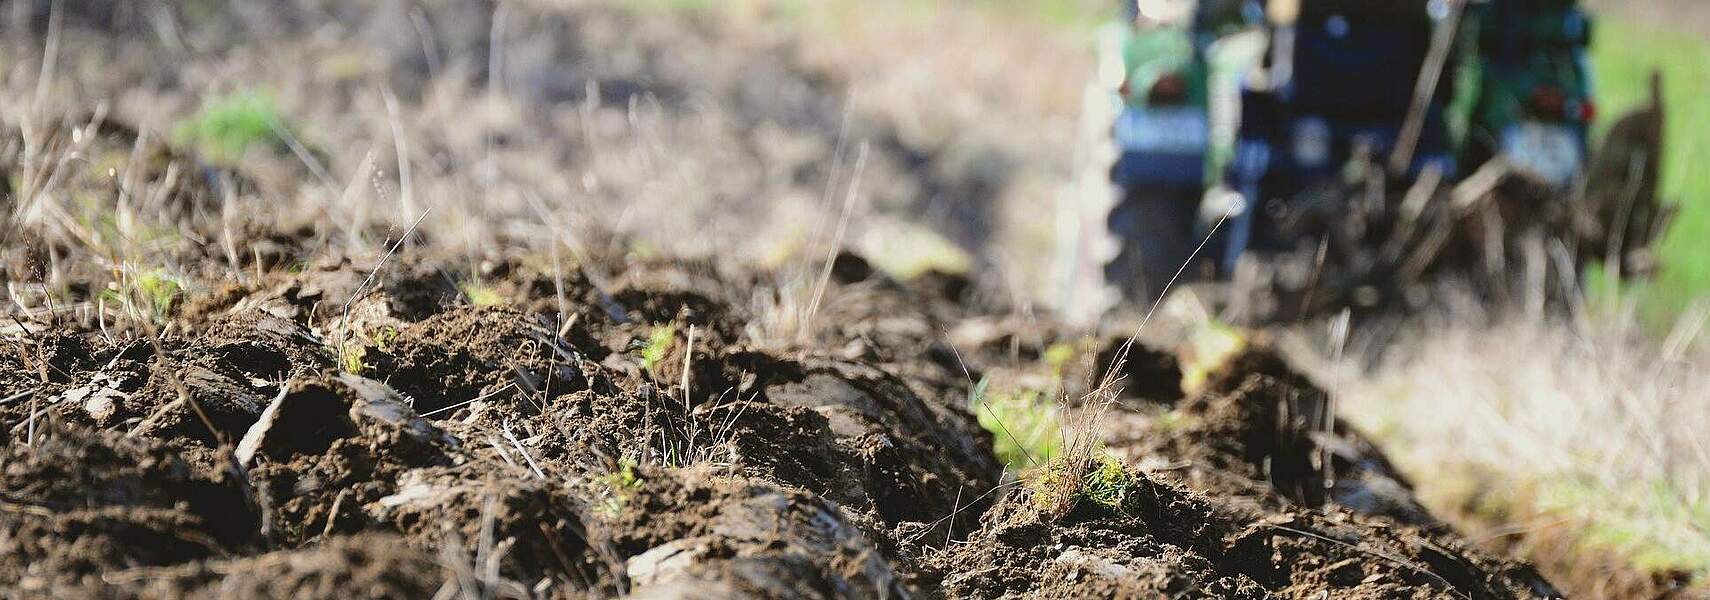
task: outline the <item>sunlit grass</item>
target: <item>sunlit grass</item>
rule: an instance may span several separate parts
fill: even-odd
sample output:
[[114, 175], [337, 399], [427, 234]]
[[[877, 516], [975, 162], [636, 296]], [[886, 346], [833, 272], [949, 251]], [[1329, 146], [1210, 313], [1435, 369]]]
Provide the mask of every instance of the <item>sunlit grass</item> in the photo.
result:
[[1710, 260], [1704, 260], [1704, 252], [1710, 245], [1710, 178], [1703, 175], [1701, 166], [1710, 161], [1710, 38], [1685, 32], [1670, 32], [1608, 18], [1601, 20], [1592, 55], [1605, 128], [1620, 114], [1649, 102], [1649, 78], [1653, 69], [1660, 69], [1664, 76], [1667, 123], [1662, 194], [1679, 203], [1680, 213], [1660, 247], [1661, 270], [1651, 282], [1634, 285], [1628, 292], [1651, 322], [1668, 324], [1691, 302], [1710, 293]]
[[250, 148], [256, 146], [283, 146], [284, 119], [270, 98], [258, 93], [240, 93], [211, 101], [195, 116], [179, 124], [174, 133], [178, 143], [192, 147], [211, 159], [218, 161], [231, 161], [239, 159]]
[[479, 281], [470, 280], [459, 285], [459, 290], [471, 305], [479, 307], [497, 306], [504, 303], [504, 299], [495, 288]]
[[1056, 460], [1029, 474], [1028, 485], [1032, 488], [1035, 507], [1045, 511], [1063, 513], [1071, 511], [1082, 502], [1088, 502], [1105, 510], [1120, 513], [1128, 512], [1135, 492], [1141, 489], [1139, 480], [1119, 457], [1096, 449], [1093, 457], [1085, 464], [1082, 472], [1076, 473], [1077, 464], [1068, 460]]
[[1063, 420], [1059, 409], [1049, 396], [1033, 390], [1014, 392], [992, 392], [988, 390], [989, 381], [983, 380], [970, 392], [970, 410], [976, 413], [980, 425], [994, 436], [994, 454], [1012, 470], [1021, 470], [1044, 465], [1061, 453]]
[[1599, 321], [1589, 332], [1568, 332], [1547, 324], [1516, 322], [1492, 328], [1443, 327], [1411, 344], [1410, 359], [1347, 386], [1347, 416], [1378, 438], [1404, 470], [1420, 475], [1421, 496], [1445, 515], [1495, 521], [1522, 531], [1562, 529], [1560, 524], [1573, 524], [1531, 557], [1567, 583], [1585, 585], [1601, 575], [1566, 571], [1565, 555], [1614, 557], [1640, 569], [1679, 571], [1703, 578], [1710, 573], [1710, 455], [1704, 454], [1707, 420], [1701, 401], [1710, 390], [1701, 370], [1710, 354], [1655, 348], [1634, 323], [1625, 327]]
[[645, 344], [640, 347], [640, 355], [644, 369], [650, 376], [657, 376], [657, 369], [665, 359], [677, 337], [678, 325], [675, 321], [668, 323], [655, 325], [652, 329]]
[[1641, 568], [1655, 571], [1678, 570], [1701, 573], [1710, 568], [1710, 499], [1697, 497], [1669, 481], [1638, 482], [1613, 490], [1594, 481], [1576, 481], [1569, 479], [1548, 487], [1536, 501], [1538, 507], [1547, 513], [1580, 515], [1584, 521], [1583, 533], [1587, 543], [1621, 552]]
[[154, 323], [163, 323], [171, 313], [174, 306], [181, 296], [184, 287], [181, 279], [160, 268], [143, 269], [125, 269], [118, 272], [118, 277], [100, 296], [103, 301], [121, 309], [134, 318], [145, 318]]

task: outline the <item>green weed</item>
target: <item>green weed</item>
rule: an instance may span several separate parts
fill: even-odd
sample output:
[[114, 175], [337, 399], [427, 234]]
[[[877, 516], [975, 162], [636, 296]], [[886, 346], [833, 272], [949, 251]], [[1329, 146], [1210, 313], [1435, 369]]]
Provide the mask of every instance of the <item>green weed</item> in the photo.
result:
[[665, 358], [676, 338], [679, 325], [674, 321], [669, 323], [654, 326], [647, 340], [640, 353], [644, 369], [649, 375], [656, 376], [657, 372], [657, 367]]
[[376, 348], [382, 352], [389, 351], [398, 338], [400, 334], [399, 330], [395, 327], [388, 325], [382, 325], [376, 329], [372, 336]]
[[281, 133], [285, 127], [285, 121], [270, 98], [254, 93], [240, 93], [210, 102], [194, 117], [179, 124], [175, 131], [177, 143], [194, 148], [213, 161], [235, 161], [253, 146], [283, 147], [284, 143]]
[[595, 511], [609, 517], [618, 515], [627, 503], [642, 486], [644, 482], [637, 472], [637, 465], [634, 461], [626, 459], [621, 462], [619, 469], [600, 478], [602, 498], [594, 506]]
[[1123, 511], [1131, 492], [1137, 488], [1136, 481], [1129, 475], [1123, 462], [1112, 454], [1102, 453], [1096, 459], [1095, 465], [1083, 477], [1080, 498], [1115, 511]]
[[183, 289], [181, 281], [161, 268], [139, 271], [122, 271], [118, 280], [101, 293], [101, 300], [119, 307], [134, 318], [146, 318], [156, 323], [165, 322]]
[[983, 379], [970, 392], [969, 407], [976, 415], [981, 426], [994, 435], [994, 451], [998, 458], [1011, 468], [1040, 466], [1047, 463], [1060, 454], [1062, 442], [1062, 418], [1058, 407], [1042, 393], [1032, 390], [1010, 393], [988, 394], [988, 380]]
[[354, 375], [362, 375], [374, 366], [366, 361], [368, 349], [363, 344], [352, 341], [343, 344], [339, 352], [339, 364], [344, 372]]
[[505, 302], [501, 295], [491, 286], [475, 281], [469, 281], [460, 285], [459, 289], [471, 305], [479, 307], [497, 306]]

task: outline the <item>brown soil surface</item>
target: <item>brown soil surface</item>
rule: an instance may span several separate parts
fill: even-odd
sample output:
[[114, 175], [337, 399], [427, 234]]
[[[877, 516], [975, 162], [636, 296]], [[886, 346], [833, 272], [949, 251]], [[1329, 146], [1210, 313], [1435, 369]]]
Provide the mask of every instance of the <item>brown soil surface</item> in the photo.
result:
[[[550, 275], [524, 261], [494, 258], [482, 267], [423, 251], [365, 269], [348, 260], [307, 269], [267, 269], [246, 281], [201, 286], [157, 321], [108, 326], [71, 316], [16, 323], [0, 366], [0, 428], [5, 440], [0, 546], [7, 595], [144, 597], [258, 595], [309, 597], [418, 595], [453, 589], [514, 598], [628, 594], [663, 597], [1102, 596], [1547, 598], [1554, 591], [1528, 567], [1477, 551], [1423, 510], [1380, 454], [1345, 425], [1320, 436], [1305, 418], [1324, 396], [1275, 357], [1257, 352], [1235, 361], [1203, 394], [1183, 399], [1172, 354], [1139, 347], [1124, 367], [1124, 401], [1099, 425], [1111, 451], [1127, 457], [1124, 495], [1112, 504], [1044, 505], [1036, 482], [1058, 466], [1008, 482], [968, 404], [974, 380], [1039, 370], [1050, 346], [1074, 338], [1071, 330], [966, 301], [967, 282], [937, 274], [904, 285], [840, 256], [808, 335], [768, 336], [750, 298], [774, 293], [772, 274], [690, 262], [624, 261]], [[482, 272], [498, 301], [481, 307], [441, 273]], [[1084, 376], [1109, 367], [1117, 340], [1091, 344]]]

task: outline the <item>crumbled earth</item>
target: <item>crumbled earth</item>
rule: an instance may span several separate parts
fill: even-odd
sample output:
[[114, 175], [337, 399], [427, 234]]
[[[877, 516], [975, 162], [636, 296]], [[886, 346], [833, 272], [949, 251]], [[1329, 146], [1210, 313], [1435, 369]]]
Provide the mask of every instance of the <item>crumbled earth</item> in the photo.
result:
[[1165, 409], [1111, 410], [1101, 424], [1104, 447], [1127, 466], [1113, 474], [1119, 494], [1114, 498], [1072, 498], [1065, 506], [1040, 485], [1022, 487], [987, 514], [983, 531], [936, 557], [947, 596], [1290, 598], [1478, 598], [1557, 597], [1561, 594], [1530, 566], [1484, 554], [1420, 506], [1403, 476], [1358, 432], [1337, 420], [1332, 433], [1311, 419], [1327, 395], [1289, 367], [1276, 353], [1260, 348], [1233, 358], [1204, 390]]
[[283, 272], [197, 291], [152, 334], [109, 333], [78, 322], [19, 324], [0, 363], [0, 429], [5, 435], [0, 553], [7, 595], [157, 597], [247, 594], [310, 597], [417, 595], [457, 589], [513, 598], [629, 594], [651, 597], [1289, 597], [1549, 597], [1554, 590], [1527, 566], [1478, 551], [1423, 510], [1382, 455], [1343, 423], [1330, 436], [1313, 432], [1309, 417], [1324, 394], [1273, 356], [1258, 351], [1236, 359], [1199, 394], [1185, 397], [1168, 353], [1138, 349], [1123, 371], [1136, 389], [1100, 423], [1109, 453], [1124, 457], [1125, 493], [1113, 504], [1077, 499], [1051, 506], [1035, 475], [1009, 479], [967, 403], [975, 377], [1041, 361], [1062, 330], [1010, 331], [958, 349], [972, 322], [997, 331], [1027, 323], [984, 317], [933, 281], [902, 284], [875, 273], [845, 273], [829, 282], [821, 329], [783, 340], [761, 334], [747, 298], [764, 286], [764, 272], [725, 273], [692, 263], [643, 262], [606, 267], [618, 276], [602, 290], [581, 276], [552, 277], [520, 263], [494, 268], [500, 301], [480, 307], [424, 274], [457, 268], [414, 256], [397, 258], [365, 289], [366, 272], [348, 265]]

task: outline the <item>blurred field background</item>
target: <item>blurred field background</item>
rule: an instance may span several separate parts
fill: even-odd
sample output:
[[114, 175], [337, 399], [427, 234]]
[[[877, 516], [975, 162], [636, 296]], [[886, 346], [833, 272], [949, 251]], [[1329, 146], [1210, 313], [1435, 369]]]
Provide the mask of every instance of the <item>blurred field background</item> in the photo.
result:
[[1702, 7], [1688, 8], [1683, 20], [1672, 22], [1684, 29], [1673, 30], [1659, 23], [1655, 15], [1620, 18], [1622, 8], [1607, 5], [1593, 56], [1605, 116], [1612, 116], [1647, 101], [1647, 81], [1653, 69], [1660, 69], [1665, 79], [1666, 102], [1670, 110], [1667, 131], [1668, 155], [1665, 164], [1664, 194], [1680, 202], [1680, 215], [1661, 248], [1664, 267], [1654, 282], [1628, 291], [1632, 298], [1645, 306], [1646, 318], [1655, 323], [1669, 320], [1710, 291], [1710, 262], [1704, 259], [1710, 233], [1710, 177], [1705, 177], [1701, 168], [1710, 158], [1710, 100], [1710, 29]]
[[1592, 2], [1598, 21], [1593, 61], [1604, 128], [1619, 114], [1648, 101], [1647, 81], [1654, 69], [1663, 73], [1668, 117], [1663, 193], [1678, 204], [1679, 215], [1660, 247], [1661, 268], [1651, 280], [1631, 283], [1613, 292], [1592, 274], [1586, 284], [1594, 292], [1588, 316], [1576, 322], [1547, 324], [1509, 321], [1490, 328], [1441, 322], [1393, 366], [1359, 384], [1356, 394], [1374, 401], [1355, 404], [1362, 420], [1404, 454], [1423, 490], [1441, 507], [1454, 506], [1495, 543], [1514, 545], [1589, 596], [1623, 597], [1644, 588], [1643, 583], [1617, 581], [1606, 561], [1631, 560], [1666, 577], [1703, 579], [1710, 567], [1710, 436], [1706, 436], [1710, 357], [1699, 342], [1710, 286], [1710, 181], [1702, 167], [1710, 157], [1710, 4], [1667, 0], [1652, 2]]

